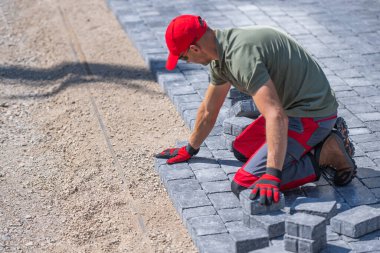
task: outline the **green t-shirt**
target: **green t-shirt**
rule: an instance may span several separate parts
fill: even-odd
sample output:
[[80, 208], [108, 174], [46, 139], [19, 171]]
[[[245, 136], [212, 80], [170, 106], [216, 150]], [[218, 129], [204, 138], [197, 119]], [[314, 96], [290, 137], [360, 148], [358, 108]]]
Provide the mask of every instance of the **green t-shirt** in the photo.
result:
[[218, 85], [229, 82], [240, 91], [250, 95], [252, 95], [265, 83], [271, 78], [275, 86], [284, 109], [288, 116], [297, 117], [322, 117], [331, 115], [336, 113], [338, 105], [333, 92], [326, 77], [318, 64], [300, 45], [287, 35], [273, 28], [258, 26], [242, 29], [216, 30], [216, 35], [217, 49], [220, 61], [212, 61], [210, 64], [211, 84]]

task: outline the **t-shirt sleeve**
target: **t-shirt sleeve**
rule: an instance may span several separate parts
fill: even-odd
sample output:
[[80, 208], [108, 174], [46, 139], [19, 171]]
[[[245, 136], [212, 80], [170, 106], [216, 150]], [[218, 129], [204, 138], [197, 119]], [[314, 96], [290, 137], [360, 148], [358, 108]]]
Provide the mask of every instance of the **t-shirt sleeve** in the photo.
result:
[[221, 75], [220, 70], [218, 64], [218, 62], [214, 61], [209, 64], [210, 79], [210, 83], [214, 85], [221, 85], [227, 82], [227, 80]]
[[237, 49], [232, 58], [232, 62], [234, 62], [237, 64], [232, 64], [232, 71], [238, 82], [247, 90], [249, 94], [253, 94], [270, 79], [267, 67], [265, 65], [260, 52], [258, 48], [250, 46], [244, 46]]

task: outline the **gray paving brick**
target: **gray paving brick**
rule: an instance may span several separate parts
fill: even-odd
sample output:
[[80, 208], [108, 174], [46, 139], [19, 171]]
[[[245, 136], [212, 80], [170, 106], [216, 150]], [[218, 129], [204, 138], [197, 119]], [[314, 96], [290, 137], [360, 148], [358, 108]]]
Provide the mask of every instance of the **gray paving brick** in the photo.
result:
[[191, 170], [188, 164], [183, 164], [183, 166], [178, 165], [172, 166], [174, 165], [163, 165], [159, 167], [159, 174], [162, 181], [166, 186], [168, 182], [168, 181], [172, 180], [185, 179], [194, 178], [194, 174]]
[[378, 112], [370, 112], [366, 113], [357, 113], [356, 115], [363, 121], [373, 121], [380, 120], [380, 113]]
[[[346, 105], [347, 109], [351, 111], [353, 113], [371, 113], [376, 111], [375, 107], [370, 104], [363, 101], [362, 103], [358, 104], [352, 104]], [[360, 116], [359, 117], [360, 119]]]
[[336, 240], [334, 241], [328, 241], [328, 242], [326, 246], [321, 252], [322, 253], [347, 253], [351, 252], [351, 247], [345, 242], [341, 240]]
[[197, 179], [200, 183], [217, 181], [226, 180], [228, 179], [226, 174], [220, 169], [222, 168], [207, 168], [203, 169], [195, 170], [194, 173]]
[[224, 181], [206, 182], [201, 183], [202, 187], [207, 194], [212, 193], [231, 192], [231, 184], [229, 180], [222, 180]]
[[222, 234], [210, 235], [204, 236], [200, 236], [193, 241], [195, 241], [200, 253], [230, 253], [234, 251], [233, 247], [234, 243], [231, 237], [228, 233], [224, 233]]
[[218, 213], [221, 218], [223, 221], [224, 222], [241, 221], [243, 220], [243, 212], [241, 207], [237, 207], [239, 208], [223, 209], [218, 210]]
[[193, 171], [209, 169], [213, 169], [220, 168], [220, 167], [219, 163], [214, 159], [216, 158], [208, 157], [202, 157], [197, 154], [197, 155], [191, 158], [188, 163], [189, 163], [189, 165]]
[[361, 179], [375, 177], [379, 177], [380, 175], [380, 171], [375, 170], [370, 168], [360, 168], [357, 172], [357, 177]]
[[361, 241], [349, 243], [353, 251], [358, 253], [371, 252], [379, 252], [380, 246], [380, 241], [378, 240], [373, 240], [369, 241]]
[[302, 189], [307, 197], [321, 199], [327, 201], [335, 201], [340, 202], [340, 203], [345, 201], [336, 190], [332, 186], [328, 185], [324, 186], [312, 187], [302, 187]]
[[224, 133], [235, 135], [233, 136], [238, 136], [243, 130], [253, 122], [253, 120], [249, 118], [245, 117], [230, 117], [232, 118], [227, 118], [223, 123], [223, 125], [226, 125], [226, 131], [229, 130], [229, 126], [231, 126], [231, 132], [226, 132]]
[[326, 219], [323, 217], [308, 214], [304, 213], [296, 213], [296, 214], [288, 216], [285, 221], [285, 233], [291, 236], [298, 237], [306, 239], [315, 240], [325, 235], [326, 235]]
[[258, 228], [252, 229], [244, 228], [240, 222], [230, 222], [226, 224], [227, 228], [234, 242], [235, 250], [234, 252], [240, 253], [250, 252], [253, 250], [261, 249], [269, 246], [269, 239], [267, 234], [265, 230]]
[[[358, 145], [363, 151], [368, 152], [375, 151], [379, 151], [380, 149], [379, 141], [377, 140], [375, 141], [371, 141], [363, 143], [359, 143]], [[372, 140], [374, 140], [376, 137], [374, 135], [370, 135], [372, 136]]]
[[210, 215], [208, 216], [204, 216], [196, 217], [189, 219], [187, 224], [191, 234], [192, 238], [196, 238], [199, 236], [227, 233], [227, 230], [221, 218], [217, 215]]
[[200, 190], [202, 189], [200, 184], [199, 184], [198, 180], [191, 178], [193, 179], [186, 179], [172, 180], [167, 182], [166, 188], [170, 196], [178, 192], [184, 191], [195, 190]]
[[221, 139], [222, 139], [225, 146], [228, 151], [233, 151], [233, 142], [234, 142], [236, 138], [237, 137], [230, 134], [223, 133], [221, 137]]
[[357, 238], [373, 231], [380, 229], [380, 210], [378, 209], [363, 205], [364, 206], [359, 206], [341, 213], [331, 219], [331, 226], [333, 231], [350, 237]]
[[234, 174], [242, 167], [244, 163], [241, 162], [236, 160], [223, 159], [219, 159], [218, 161], [220, 164], [222, 169], [227, 175]]
[[253, 229], [258, 227], [262, 228], [266, 231], [267, 231], [269, 238], [273, 238], [284, 235], [285, 231], [285, 220], [287, 215], [285, 212], [281, 211], [273, 211], [267, 214], [262, 214], [252, 215], [246, 214], [243, 210], [243, 223], [248, 227]]
[[364, 184], [366, 186], [371, 189], [372, 188], [380, 188], [380, 177], [375, 177], [371, 178], [368, 178], [362, 179], [362, 181]]
[[376, 132], [380, 132], [380, 121], [368, 121], [370, 122], [366, 122], [366, 125], [371, 131]]
[[214, 207], [210, 205], [211, 206], [205, 206], [190, 208], [184, 209], [182, 213], [182, 218], [185, 223], [187, 223], [187, 219], [188, 220], [195, 217], [205, 216], [216, 215], [217, 213]]
[[243, 209], [244, 212], [249, 215], [261, 214], [279, 210], [285, 207], [285, 199], [283, 194], [281, 192], [280, 201], [276, 203], [272, 203], [272, 205], [268, 206], [259, 204], [259, 199], [257, 198], [253, 200], [250, 200], [249, 197], [252, 190], [253, 189], [248, 189], [243, 191], [242, 191], [239, 196], [241, 205]]
[[337, 205], [336, 201], [326, 201], [319, 199], [312, 198], [298, 197], [290, 209], [290, 213], [293, 214], [297, 212], [306, 213], [308, 214], [320, 216], [326, 219], [327, 223], [328, 223], [331, 218], [336, 215], [337, 211]]
[[365, 156], [360, 156], [362, 157], [355, 157], [355, 161], [357, 166], [359, 167], [357, 168], [370, 167], [375, 167], [376, 165], [369, 157]]
[[356, 178], [354, 178], [351, 183], [347, 185], [344, 187], [337, 187], [336, 189], [348, 204], [352, 207], [369, 204], [373, 204], [378, 202], [376, 198], [369, 189], [365, 186]]
[[202, 190], [188, 190], [190, 191], [186, 191], [176, 192], [173, 196], [173, 202], [176, 209], [179, 214], [182, 215], [184, 209], [199, 207], [204, 206], [210, 206], [211, 204], [210, 200], [207, 197], [204, 191]]
[[252, 99], [248, 99], [250, 100], [242, 100], [237, 102], [229, 109], [228, 114], [228, 118], [235, 117], [245, 117], [253, 119], [258, 117], [260, 114], [260, 113], [257, 108]]
[[372, 132], [367, 128], [363, 127], [361, 128], [351, 128], [350, 127], [349, 132], [351, 139], [353, 135], [360, 135], [365, 134], [369, 134]]
[[325, 248], [327, 243], [325, 238], [320, 238], [316, 240], [312, 240], [285, 235], [284, 240], [285, 249], [292, 252], [312, 253], [316, 253], [320, 252], [323, 248]]
[[380, 157], [380, 151], [375, 151], [371, 152], [367, 152], [366, 154], [369, 158], [374, 159], [379, 159]]
[[326, 230], [327, 240], [329, 241], [333, 241], [340, 240], [340, 238], [339, 234], [338, 234], [332, 230], [331, 226], [329, 225], [327, 225]]
[[205, 141], [205, 143], [210, 150], [221, 150], [226, 149], [226, 148], [220, 136], [209, 136]]
[[219, 193], [209, 194], [208, 196], [210, 200], [214, 206], [216, 210], [225, 209], [241, 207], [239, 201], [235, 195], [231, 192], [222, 192], [224, 193]]

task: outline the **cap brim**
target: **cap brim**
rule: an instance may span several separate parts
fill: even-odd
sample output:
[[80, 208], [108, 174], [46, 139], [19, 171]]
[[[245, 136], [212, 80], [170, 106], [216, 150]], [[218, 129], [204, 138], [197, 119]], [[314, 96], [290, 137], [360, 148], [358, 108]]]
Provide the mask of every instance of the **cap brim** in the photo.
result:
[[176, 66], [179, 58], [179, 56], [174, 55], [170, 53], [169, 54], [166, 64], [166, 68], [167, 70], [171, 70], [175, 69]]

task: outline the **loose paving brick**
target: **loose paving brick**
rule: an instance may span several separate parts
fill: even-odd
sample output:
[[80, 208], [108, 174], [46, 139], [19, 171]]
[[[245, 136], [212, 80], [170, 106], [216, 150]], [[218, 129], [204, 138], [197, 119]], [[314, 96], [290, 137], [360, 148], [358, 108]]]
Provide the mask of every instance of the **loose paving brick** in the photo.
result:
[[260, 113], [257, 108], [252, 99], [248, 99], [250, 100], [244, 100], [236, 102], [229, 110], [228, 113], [228, 118], [237, 117], [245, 117], [253, 119], [257, 118], [260, 114]]
[[298, 197], [295, 201], [290, 209], [290, 213], [293, 214], [297, 212], [306, 213], [308, 214], [320, 216], [326, 219], [328, 223], [330, 219], [337, 214], [337, 202], [335, 201], [325, 201], [320, 199], [310, 198]]
[[331, 219], [331, 226], [334, 232], [345, 235], [350, 237], [357, 238], [373, 231], [380, 229], [380, 210], [369, 206], [363, 205], [346, 211], [339, 214]]
[[253, 200], [249, 199], [252, 189], [249, 189], [242, 191], [239, 196], [241, 205], [242, 207], [244, 212], [249, 215], [262, 214], [269, 213], [267, 212], [277, 211], [285, 207], [285, 200], [284, 196], [281, 192], [280, 195], [280, 201], [269, 206], [265, 205], [261, 205], [258, 198], [257, 198]]
[[198, 181], [202, 183], [207, 182], [219, 181], [228, 179], [226, 174], [219, 168], [207, 168], [203, 169], [195, 170], [194, 173]]
[[265, 230], [258, 228], [251, 229], [244, 227], [241, 222], [227, 222], [226, 226], [232, 238], [235, 243], [235, 252], [249, 252], [269, 246], [269, 239], [267, 234]]
[[285, 249], [292, 252], [313, 253], [317, 253], [321, 251], [322, 249], [326, 247], [326, 238], [320, 238], [317, 240], [312, 240], [296, 237], [285, 235], [284, 239]]
[[326, 234], [326, 219], [323, 217], [308, 214], [304, 213], [296, 213], [296, 214], [288, 216], [285, 221], [285, 231], [286, 235], [303, 238], [305, 239], [316, 240]]
[[280, 211], [273, 211], [266, 214], [260, 214], [252, 215], [246, 214], [243, 210], [243, 221], [244, 225], [252, 229], [259, 227], [265, 230], [268, 234], [269, 238], [273, 238], [284, 235], [285, 231], [285, 220], [287, 216], [286, 212]]

